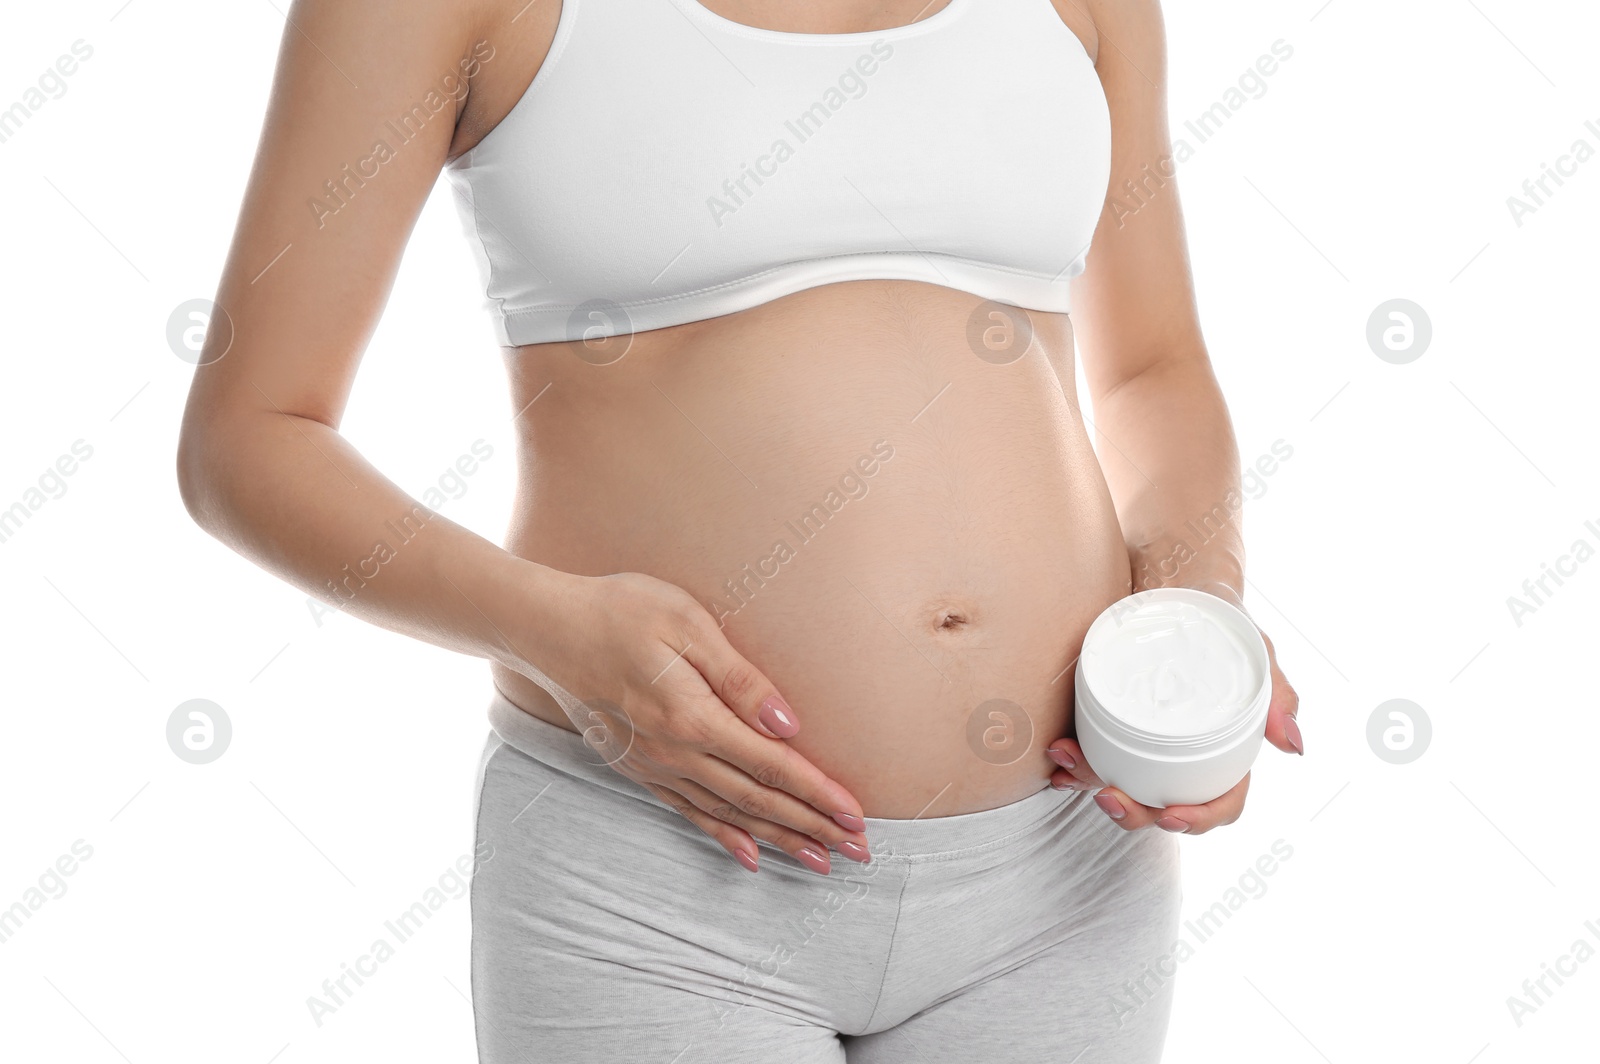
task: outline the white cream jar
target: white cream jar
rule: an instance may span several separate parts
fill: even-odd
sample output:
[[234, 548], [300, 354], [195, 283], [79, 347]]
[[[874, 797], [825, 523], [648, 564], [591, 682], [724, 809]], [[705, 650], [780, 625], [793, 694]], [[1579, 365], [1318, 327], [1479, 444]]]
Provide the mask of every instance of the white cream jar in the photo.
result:
[[1186, 588], [1157, 588], [1137, 593], [1112, 604], [1095, 619], [1085, 636], [1075, 676], [1076, 736], [1090, 767], [1100, 778], [1142, 804], [1154, 807], [1201, 804], [1225, 794], [1247, 774], [1261, 745], [1271, 692], [1270, 669], [1266, 646], [1257, 628], [1243, 612], [1215, 595]]

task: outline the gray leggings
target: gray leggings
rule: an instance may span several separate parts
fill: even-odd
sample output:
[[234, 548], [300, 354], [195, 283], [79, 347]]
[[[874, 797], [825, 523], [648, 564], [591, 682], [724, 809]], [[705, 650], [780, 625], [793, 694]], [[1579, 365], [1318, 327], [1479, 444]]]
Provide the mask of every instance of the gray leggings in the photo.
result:
[[866, 818], [873, 861], [865, 866], [836, 855], [831, 875], [820, 876], [763, 841], [759, 874], [744, 871], [725, 851], [645, 789], [609, 767], [575, 734], [524, 713], [496, 692], [490, 708], [491, 732], [480, 763], [475, 832], [482, 862], [471, 884], [472, 990], [480, 1064], [825, 1064], [880, 1064], [1048, 1060], [1068, 1064], [1144, 1064], [1160, 1060], [1173, 983], [1152, 971], [1176, 940], [1180, 896], [1176, 840], [1153, 829], [1127, 833], [1111, 824], [1086, 795], [1047, 787], [1013, 804], [964, 815], [910, 820]]

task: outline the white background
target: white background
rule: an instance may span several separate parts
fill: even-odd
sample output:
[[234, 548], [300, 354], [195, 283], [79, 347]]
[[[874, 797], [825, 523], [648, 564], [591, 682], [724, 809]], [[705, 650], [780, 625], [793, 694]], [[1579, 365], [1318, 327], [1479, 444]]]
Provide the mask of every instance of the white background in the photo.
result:
[[[1519, 627], [1505, 601], [1581, 537], [1600, 547], [1600, 497], [1594, 473], [1596, 226], [1600, 219], [1600, 159], [1589, 162], [1519, 227], [1506, 201], [1581, 138], [1600, 149], [1592, 4], [1301, 1], [1168, 5], [1174, 136], [1282, 38], [1294, 54], [1180, 172], [1204, 327], [1248, 463], [1281, 439], [1294, 448], [1246, 511], [1251, 606], [1303, 697], [1304, 760], [1264, 751], [1241, 822], [1182, 842], [1186, 917], [1197, 918], [1281, 839], [1293, 853], [1180, 969], [1168, 1061], [1420, 1061], [1454, 1064], [1591, 1059], [1600, 964], [1589, 961], [1518, 1025], [1506, 1001], [1583, 938], [1600, 949], [1600, 879], [1591, 781], [1600, 737], [1593, 680], [1600, 561], [1584, 565]], [[315, 624], [302, 594], [248, 564], [191, 524], [172, 473], [178, 420], [192, 368], [167, 348], [167, 316], [183, 301], [212, 295], [252, 157], [283, 20], [281, 3], [107, 2], [11, 5], [0, 41], [0, 107], [8, 106], [80, 37], [95, 53], [1, 150], [5, 379], [0, 509], [12, 504], [79, 438], [94, 454], [0, 551], [5, 644], [0, 907], [12, 905], [80, 838], [93, 853], [0, 949], [0, 1055], [13, 1060], [290, 1062], [472, 1059], [467, 904], [455, 899], [320, 1028], [305, 1004], [470, 847], [471, 783], [485, 735], [486, 665], [337, 615]], [[442, 511], [497, 541], [508, 517], [514, 469], [506, 383], [444, 182], [423, 215], [357, 386], [344, 430], [385, 473], [420, 494], [481, 437], [495, 454]], [[195, 767], [168, 749], [164, 727], [175, 706], [195, 697], [223, 705], [235, 732], [222, 760]], [[1432, 345], [1411, 364], [1382, 362], [1365, 342], [1368, 315], [1390, 298], [1413, 299], [1432, 319]], [[1390, 698], [1412, 699], [1432, 720], [1432, 745], [1412, 764], [1386, 764], [1368, 744], [1368, 716]]]

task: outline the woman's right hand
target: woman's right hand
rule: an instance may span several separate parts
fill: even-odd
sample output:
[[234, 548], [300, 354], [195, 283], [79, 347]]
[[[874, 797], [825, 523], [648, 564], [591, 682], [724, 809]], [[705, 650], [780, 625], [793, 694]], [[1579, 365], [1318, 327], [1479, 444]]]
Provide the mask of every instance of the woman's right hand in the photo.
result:
[[771, 842], [817, 873], [830, 872], [829, 847], [856, 861], [868, 860], [862, 808], [850, 792], [820, 771], [785, 741], [799, 731], [797, 719], [768, 679], [731, 646], [715, 619], [690, 593], [673, 584], [638, 572], [578, 578], [575, 593], [564, 599], [561, 633], [544, 632], [541, 642], [549, 655], [537, 668], [583, 701], [582, 720], [569, 708], [574, 725], [617, 771], [641, 784], [728, 850], [748, 871], [758, 871], [756, 837]]

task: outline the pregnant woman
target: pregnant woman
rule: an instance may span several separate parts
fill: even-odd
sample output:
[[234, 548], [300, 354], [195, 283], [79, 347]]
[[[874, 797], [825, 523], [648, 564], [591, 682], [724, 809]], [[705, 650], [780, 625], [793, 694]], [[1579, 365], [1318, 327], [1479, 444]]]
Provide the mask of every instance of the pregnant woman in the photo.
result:
[[[217, 298], [233, 335], [213, 328], [193, 384], [177, 458], [183, 497], [198, 523], [245, 555], [349, 614], [491, 662], [490, 734], [478, 775], [471, 987], [483, 1062], [1156, 1061], [1166, 1032], [1179, 895], [1174, 833], [1200, 833], [1239, 817], [1248, 781], [1206, 806], [1147, 808], [1100, 782], [1073, 739], [1072, 669], [1086, 628], [1103, 608], [1139, 587], [1184, 584], [1240, 601], [1243, 546], [1231, 522], [1195, 544], [1189, 523], [1238, 508], [1237, 449], [1197, 322], [1166, 133], [1163, 32], [1156, 0], [303, 0], [292, 7], [259, 152]], [[417, 216], [442, 169], [452, 187], [508, 369], [520, 467], [514, 518], [503, 548], [427, 510], [366, 462], [337, 431], [358, 366]], [[1293, 693], [1274, 664], [1267, 741], [1300, 752]], [[1075, 393], [1075, 344], [1093, 400], [1093, 446]], [[483, 711], [470, 693], [439, 715]]]

